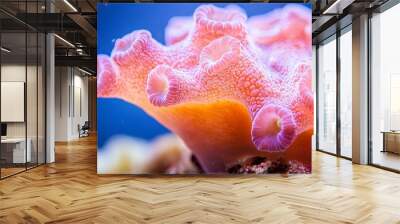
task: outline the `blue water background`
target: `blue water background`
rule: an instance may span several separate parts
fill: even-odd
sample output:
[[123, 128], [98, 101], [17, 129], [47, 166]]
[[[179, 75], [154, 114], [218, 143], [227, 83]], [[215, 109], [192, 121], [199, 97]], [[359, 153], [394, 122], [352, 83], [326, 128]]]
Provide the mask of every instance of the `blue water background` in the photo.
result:
[[[195, 9], [205, 3], [145, 3], [141, 4], [119, 3], [99, 3], [97, 6], [97, 21], [98, 54], [103, 54], [110, 55], [114, 45], [115, 40], [135, 30], [142, 29], [150, 30], [154, 39], [164, 44], [164, 32], [169, 19], [175, 16], [192, 16]], [[139, 108], [133, 105], [117, 99], [109, 99], [99, 98], [97, 101], [98, 125], [98, 147], [101, 148], [113, 135], [126, 135], [149, 140], [160, 134], [168, 133], [169, 131]], [[255, 15], [264, 14], [272, 10], [283, 7], [287, 4], [280, 3], [240, 3], [239, 6], [244, 9], [249, 17]], [[221, 7], [229, 5], [225, 3], [212, 3], [215, 5]], [[311, 4], [300, 4], [310, 8]]]

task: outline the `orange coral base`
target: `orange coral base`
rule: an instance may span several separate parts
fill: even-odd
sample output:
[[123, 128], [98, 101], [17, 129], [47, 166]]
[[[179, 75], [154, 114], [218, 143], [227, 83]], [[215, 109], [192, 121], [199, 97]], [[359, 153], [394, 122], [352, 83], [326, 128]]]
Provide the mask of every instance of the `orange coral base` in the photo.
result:
[[284, 158], [286, 160], [296, 160], [306, 165], [311, 164], [311, 144], [312, 128], [298, 135], [296, 139], [288, 149], [284, 152], [280, 152], [270, 153], [257, 150], [251, 140], [251, 119], [247, 109], [244, 105], [238, 102], [226, 100], [208, 104], [188, 103], [162, 108], [156, 108], [150, 105], [144, 109], [162, 124], [181, 137], [197, 157], [200, 161], [206, 171], [212, 173], [225, 172], [228, 167], [236, 163], [249, 157], [262, 156], [272, 159]]

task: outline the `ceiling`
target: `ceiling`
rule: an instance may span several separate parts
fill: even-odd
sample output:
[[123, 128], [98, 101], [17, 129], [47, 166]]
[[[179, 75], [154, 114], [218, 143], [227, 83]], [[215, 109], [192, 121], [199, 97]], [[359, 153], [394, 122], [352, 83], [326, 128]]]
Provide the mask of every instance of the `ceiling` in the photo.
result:
[[[2, 38], [2, 45], [12, 48], [15, 56], [26, 54], [24, 46], [26, 41], [24, 35], [25, 30], [44, 32], [54, 32], [59, 36], [55, 38], [56, 52], [56, 65], [73, 65], [85, 68], [95, 73], [96, 67], [96, 51], [97, 47], [96, 38], [97, 23], [96, 8], [96, 4], [100, 2], [104, 3], [113, 2], [184, 2], [177, 0], [135, 0], [127, 0], [123, 1], [113, 0], [47, 0], [47, 5], [45, 0], [0, 0], [0, 22], [3, 33]], [[300, 3], [307, 2], [312, 4], [313, 12], [313, 43], [317, 43], [328, 36], [335, 32], [338, 23], [344, 27], [347, 23], [351, 23], [351, 17], [382, 4], [388, 0], [290, 0], [284, 2], [296, 2]], [[36, 40], [31, 43], [33, 36], [28, 36], [28, 58], [31, 53], [35, 53], [36, 45]], [[266, 2], [261, 0], [254, 0], [252, 1], [234, 1], [237, 2]], [[217, 2], [232, 2], [232, 0], [228, 1], [220, 0]], [[279, 1], [271, 0], [267, 2], [283, 2]], [[211, 2], [208, 0], [204, 0], [204, 2]]]

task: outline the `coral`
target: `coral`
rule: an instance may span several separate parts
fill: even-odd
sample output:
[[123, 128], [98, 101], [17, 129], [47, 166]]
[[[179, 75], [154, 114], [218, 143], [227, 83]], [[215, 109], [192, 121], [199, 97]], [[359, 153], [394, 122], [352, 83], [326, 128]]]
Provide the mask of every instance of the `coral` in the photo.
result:
[[153, 39], [150, 32], [143, 30], [137, 30], [117, 40], [110, 57], [105, 55], [98, 55], [98, 97], [112, 97], [121, 99], [138, 106], [180, 137], [192, 151], [205, 171], [210, 173], [223, 172], [233, 164], [247, 158], [259, 156], [275, 159], [282, 157], [305, 163], [310, 163], [311, 138], [313, 126], [313, 95], [311, 87], [311, 11], [300, 5], [288, 6], [266, 14], [252, 17], [248, 19], [244, 11], [238, 7], [234, 6], [219, 8], [212, 5], [202, 5], [195, 10], [193, 17], [181, 17], [171, 19], [166, 30], [166, 46]]
[[285, 7], [274, 11], [268, 14], [256, 16], [249, 19], [248, 24], [250, 34], [256, 43], [264, 47], [268, 47], [276, 43], [285, 42], [292, 42], [296, 47], [303, 48], [308, 48], [311, 44], [311, 18], [312, 16], [309, 9], [296, 6], [298, 5], [288, 5]]
[[192, 154], [182, 141], [176, 136], [172, 134], [165, 134], [167, 135], [162, 135], [151, 141], [146, 141], [139, 139], [126, 136], [116, 136], [110, 139], [106, 145], [99, 152], [97, 169], [99, 174], [158, 174], [162, 173], [171, 174], [192, 174], [199, 173], [199, 170], [191, 158]]

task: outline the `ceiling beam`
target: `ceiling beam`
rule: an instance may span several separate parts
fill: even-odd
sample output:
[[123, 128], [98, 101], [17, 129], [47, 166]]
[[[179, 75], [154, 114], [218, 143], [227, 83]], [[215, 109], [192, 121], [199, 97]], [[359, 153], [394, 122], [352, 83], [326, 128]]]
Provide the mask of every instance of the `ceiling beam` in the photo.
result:
[[86, 18], [79, 14], [68, 14], [68, 17], [73, 21], [79, 26], [81, 27], [84, 32], [88, 35], [87, 41], [90, 42], [91, 47], [96, 45], [96, 36], [97, 30], [90, 24]]
[[96, 58], [97, 57], [91, 56], [55, 56], [55, 65], [58, 66], [72, 66], [87, 67], [94, 71], [96, 70], [97, 63]]
[[343, 14], [343, 12], [348, 6], [352, 4], [355, 0], [337, 0], [333, 2], [323, 11], [322, 15], [323, 14]]

